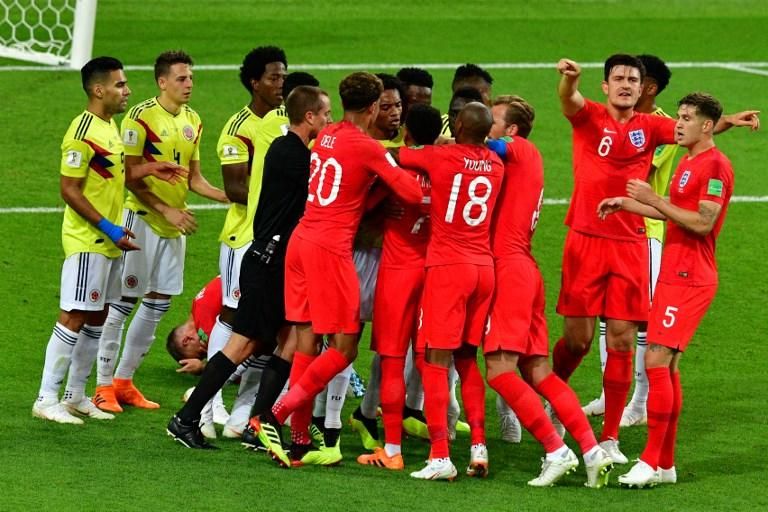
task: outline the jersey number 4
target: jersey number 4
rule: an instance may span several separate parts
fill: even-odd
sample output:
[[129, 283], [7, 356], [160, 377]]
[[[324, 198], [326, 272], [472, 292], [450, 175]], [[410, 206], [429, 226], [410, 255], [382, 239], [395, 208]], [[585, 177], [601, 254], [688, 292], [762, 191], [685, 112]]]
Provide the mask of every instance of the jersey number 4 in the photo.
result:
[[[469, 199], [464, 206], [462, 212], [462, 216], [465, 223], [470, 226], [476, 226], [483, 222], [487, 216], [488, 210], [487, 202], [491, 196], [492, 192], [492, 185], [489, 179], [484, 176], [477, 176], [468, 183], [467, 192]], [[461, 188], [463, 177], [463, 173], [457, 173], [454, 177], [445, 218], [445, 222], [449, 223], [453, 222], [459, 194]], [[476, 217], [472, 217], [472, 207], [477, 205], [480, 209], [480, 214]], [[485, 189], [485, 193], [481, 196], [476, 195], [478, 185], [484, 185]]]
[[[322, 163], [317, 153], [311, 153], [310, 168], [311, 172], [309, 180], [309, 186], [310, 192], [307, 197], [307, 202], [314, 202], [316, 199], [319, 206], [326, 206], [334, 202], [338, 196], [342, 175], [342, 166], [332, 157]], [[330, 185], [330, 190], [324, 196], [324, 188], [326, 188], [326, 178], [329, 173], [333, 173]], [[313, 194], [312, 185], [313, 180], [319, 173], [319, 177]]]

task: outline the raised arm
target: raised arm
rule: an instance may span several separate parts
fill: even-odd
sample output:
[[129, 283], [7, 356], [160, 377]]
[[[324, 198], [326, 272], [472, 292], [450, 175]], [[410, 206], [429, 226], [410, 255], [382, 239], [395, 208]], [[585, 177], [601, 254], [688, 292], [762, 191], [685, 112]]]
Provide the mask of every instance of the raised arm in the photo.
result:
[[558, 93], [560, 100], [562, 112], [567, 116], [573, 116], [584, 107], [585, 103], [584, 98], [578, 89], [580, 78], [581, 68], [575, 61], [563, 58], [557, 63], [557, 69], [561, 76], [558, 86]]
[[714, 129], [714, 133], [717, 134], [724, 132], [733, 127], [748, 127], [752, 131], [758, 131], [760, 126], [759, 115], [759, 111], [755, 110], [748, 110], [733, 114], [721, 116]]

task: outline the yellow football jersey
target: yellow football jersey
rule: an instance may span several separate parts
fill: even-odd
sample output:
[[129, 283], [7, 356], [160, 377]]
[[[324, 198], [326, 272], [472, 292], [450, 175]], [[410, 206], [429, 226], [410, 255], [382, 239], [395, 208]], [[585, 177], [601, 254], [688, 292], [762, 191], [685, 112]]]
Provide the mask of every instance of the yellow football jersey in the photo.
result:
[[[255, 114], [246, 106], [231, 117], [225, 125], [220, 135], [217, 146], [217, 151], [222, 166], [234, 164], [247, 163], [250, 174], [254, 152], [254, 143], [263, 119]], [[248, 222], [248, 209], [246, 205], [232, 203], [228, 209], [223, 228], [220, 234], [219, 241], [233, 248], [239, 248], [250, 242], [253, 237], [253, 231], [252, 222]]]
[[400, 126], [395, 137], [391, 139], [385, 140], [378, 140], [386, 149], [404, 147], [404, 136], [405, 130], [404, 126]]
[[[173, 161], [180, 165], [188, 168], [191, 161], [199, 161], [199, 144], [202, 132], [202, 126], [199, 115], [185, 104], [177, 115], [171, 114], [160, 105], [156, 98], [151, 98], [131, 108], [123, 120], [121, 127], [126, 156], [142, 156], [145, 161]], [[189, 186], [188, 180], [184, 179], [172, 184], [149, 175], [143, 179], [150, 190], [167, 205], [180, 209], [185, 209]], [[126, 207], [140, 214], [158, 236], [166, 238], [174, 238], [180, 236], [181, 232], [158, 213], [142, 203], [135, 195], [129, 192], [126, 202]]]
[[273, 140], [279, 136], [287, 134], [290, 125], [284, 105], [270, 111], [263, 117], [254, 141], [254, 151], [249, 184], [249, 190], [247, 206], [247, 224], [252, 226], [261, 191], [263, 174], [264, 158]]
[[[655, 151], [652, 163], [656, 170], [649, 176], [649, 182], [656, 193], [663, 196], [666, 195], [669, 183], [673, 170], [673, 162], [678, 146], [677, 144], [666, 145], [658, 146]], [[663, 241], [665, 232], [665, 221], [646, 218], [645, 220], [647, 237]], [[652, 114], [668, 117], [671, 117], [658, 107]]]
[[450, 130], [449, 125], [449, 121], [448, 114], [444, 114], [441, 116], [442, 124], [442, 129], [440, 135], [440, 136], [448, 138], [452, 138], [453, 136]]
[[[102, 216], [114, 224], [120, 225], [123, 205], [124, 183], [124, 160], [123, 145], [117, 125], [114, 119], [106, 121], [86, 110], [72, 121], [63, 139], [61, 150], [60, 174], [67, 177], [85, 179], [82, 190], [85, 197]], [[67, 205], [65, 209], [62, 227], [62, 242], [66, 258], [75, 253], [89, 252], [98, 253], [113, 258], [120, 256], [121, 252], [106, 235], [82, 217]]]

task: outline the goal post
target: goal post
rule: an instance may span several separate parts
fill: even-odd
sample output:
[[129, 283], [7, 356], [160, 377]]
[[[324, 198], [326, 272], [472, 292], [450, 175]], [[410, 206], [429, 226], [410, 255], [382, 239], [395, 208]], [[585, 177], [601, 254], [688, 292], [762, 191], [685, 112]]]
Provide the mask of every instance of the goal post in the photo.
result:
[[91, 58], [97, 5], [97, 0], [0, 0], [0, 57], [9, 58], [56, 66], [67, 66], [74, 69], [79, 69]]

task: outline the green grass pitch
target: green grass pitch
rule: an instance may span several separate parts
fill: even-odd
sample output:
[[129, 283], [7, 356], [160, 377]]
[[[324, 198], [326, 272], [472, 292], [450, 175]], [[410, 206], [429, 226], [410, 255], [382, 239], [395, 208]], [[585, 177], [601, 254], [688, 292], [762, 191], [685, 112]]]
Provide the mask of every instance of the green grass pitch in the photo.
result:
[[[765, 489], [768, 418], [764, 410], [768, 356], [765, 346], [766, 267], [768, 203], [733, 203], [719, 245], [720, 291], [682, 363], [685, 398], [678, 452], [679, 484], [641, 492], [622, 490], [615, 485], [597, 492], [583, 488], [583, 469], [552, 489], [528, 489], [524, 483], [539, 471], [541, 449], [527, 433], [519, 446], [500, 442], [492, 394], [488, 392], [489, 479], [481, 481], [460, 477], [454, 485], [414, 481], [405, 474], [358, 466], [353, 460], [361, 451], [359, 440], [346, 429], [342, 438], [343, 466], [280, 470], [264, 456], [243, 451], [237, 443], [221, 440], [219, 452], [186, 451], [166, 437], [164, 427], [193, 378], [177, 375], [159, 340], [135, 378], [149, 397], [162, 403], [159, 411], [128, 410], [112, 422], [87, 421], [82, 428], [52, 424], [31, 418], [30, 411], [39, 383], [45, 346], [57, 314], [60, 264], [60, 213], [7, 213], [8, 207], [61, 207], [58, 185], [58, 147], [68, 123], [86, 105], [76, 72], [1, 70], [18, 62], [0, 59], [0, 97], [4, 98], [0, 126], [0, 175], [5, 192], [0, 197], [0, 377], [0, 510], [419, 510], [758, 510], [768, 506]], [[703, 1], [685, 0], [584, 0], [525, 2], [414, 2], [188, 1], [100, 1], [93, 55], [112, 54], [130, 65], [149, 65], [160, 50], [186, 48], [200, 65], [237, 64], [254, 45], [277, 44], [286, 49], [290, 65], [342, 63], [399, 64], [492, 63], [552, 63], [543, 69], [492, 69], [495, 93], [519, 93], [536, 106], [537, 118], [532, 137], [545, 157], [547, 199], [567, 198], [571, 192], [569, 126], [557, 110], [555, 61], [564, 55], [582, 62], [601, 62], [613, 52], [654, 53], [670, 62], [765, 62], [765, 37], [768, 15], [762, 0]], [[757, 73], [714, 67], [677, 67], [659, 103], [672, 114], [678, 97], [695, 89], [713, 92], [730, 111], [766, 107], [767, 67], [756, 67]], [[205, 126], [202, 149], [202, 170], [213, 183], [221, 184], [214, 143], [225, 120], [248, 100], [233, 70], [197, 70], [192, 105], [201, 115]], [[192, 296], [217, 271], [218, 237], [224, 210], [198, 210], [200, 232], [189, 238], [185, 290], [161, 324], [158, 338], [186, 317]], [[768, 196], [766, 134], [734, 130], [716, 140], [735, 165], [737, 196]], [[534, 245], [547, 284], [551, 342], [555, 341], [563, 329], [555, 311], [566, 206], [545, 206]], [[600, 392], [598, 358], [591, 354], [571, 382], [584, 403]], [[128, 71], [133, 104], [155, 93], [151, 71]], [[434, 69], [436, 107], [447, 108], [452, 69]], [[429, 448], [423, 443], [407, 439], [404, 446], [407, 471], [420, 468]], [[336, 117], [341, 115], [335, 87], [347, 70], [312, 70], [332, 95]], [[622, 431], [622, 448], [630, 457], [639, 454], [646, 435], [642, 427]], [[586, 96], [601, 100], [599, 69], [585, 69], [582, 88]], [[453, 446], [453, 459], [461, 471], [468, 460], [468, 439], [461, 436]], [[367, 377], [370, 353], [363, 349], [356, 366]], [[348, 400], [346, 416], [358, 401]]]

